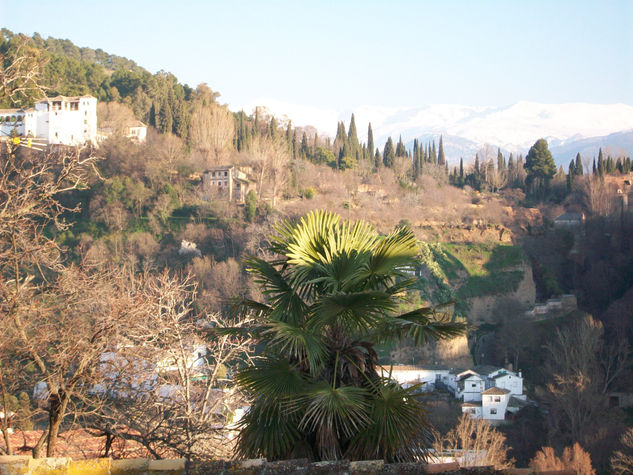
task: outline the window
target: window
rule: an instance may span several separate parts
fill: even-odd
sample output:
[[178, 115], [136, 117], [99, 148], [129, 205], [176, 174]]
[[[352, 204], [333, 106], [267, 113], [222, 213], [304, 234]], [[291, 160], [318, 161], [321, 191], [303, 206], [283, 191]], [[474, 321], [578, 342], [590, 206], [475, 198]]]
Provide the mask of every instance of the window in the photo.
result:
[[494, 402], [501, 402], [501, 400], [500, 396], [495, 396], [494, 398]]
[[229, 176], [228, 175], [228, 171], [225, 171], [224, 174], [225, 177]]
[[84, 122], [84, 124], [87, 124], [87, 119], [85, 119]]
[[490, 414], [492, 415], [496, 415], [497, 413], [497, 409], [493, 408], [491, 409], [490, 410]]
[[471, 386], [472, 388], [476, 388], [477, 387], [476, 383], [472, 383]]
[[224, 181], [224, 186], [228, 186], [228, 181]]

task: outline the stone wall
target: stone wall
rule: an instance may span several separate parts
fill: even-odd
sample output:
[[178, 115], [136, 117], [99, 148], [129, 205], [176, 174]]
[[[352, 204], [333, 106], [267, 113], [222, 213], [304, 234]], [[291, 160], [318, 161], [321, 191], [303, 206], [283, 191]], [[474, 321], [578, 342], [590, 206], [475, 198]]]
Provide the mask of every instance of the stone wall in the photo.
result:
[[[490, 467], [460, 468], [457, 463], [432, 464], [412, 463], [385, 464], [382, 460], [368, 461], [354, 461], [310, 462], [306, 459], [289, 460], [269, 462], [264, 459], [257, 459], [241, 461], [221, 461], [195, 462], [185, 471], [185, 459], [156, 460], [146, 459], [130, 459], [114, 460], [107, 458], [80, 460], [73, 460], [69, 458], [46, 458], [36, 459], [26, 456], [0, 456], [0, 475], [128, 475], [178, 475], [188, 473], [192, 475], [206, 475], [211, 474], [226, 475], [241, 474], [245, 475], [294, 474], [315, 475], [319, 474], [338, 475], [359, 475], [442, 474], [465, 475], [491, 475], [495, 474], [518, 475], [536, 475], [542, 472], [535, 472], [530, 469], [515, 469], [500, 471]], [[547, 472], [548, 475], [573, 475], [574, 471]]]

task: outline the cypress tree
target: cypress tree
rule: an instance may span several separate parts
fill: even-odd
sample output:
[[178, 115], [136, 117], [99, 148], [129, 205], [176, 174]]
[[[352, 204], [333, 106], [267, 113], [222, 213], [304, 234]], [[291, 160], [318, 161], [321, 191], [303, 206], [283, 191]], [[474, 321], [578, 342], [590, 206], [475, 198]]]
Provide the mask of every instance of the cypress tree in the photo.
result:
[[498, 171], [505, 172], [506, 168], [505, 158], [501, 152], [500, 148], [498, 148], [497, 161], [497, 169]]
[[382, 159], [380, 152], [378, 148], [377, 147], [375, 152], [374, 159], [374, 166], [377, 171], [382, 165], [383, 164]]
[[431, 163], [435, 164], [439, 163], [437, 161], [437, 155], [436, 148], [434, 140], [433, 140], [432, 144], [431, 155]]
[[392, 168], [395, 163], [395, 152], [393, 142], [390, 136], [385, 145], [383, 153], [383, 162], [386, 167]]
[[597, 172], [597, 171], [595, 158], [594, 156], [592, 167], [592, 172], [595, 176]]
[[414, 181], [418, 178], [419, 174], [419, 147], [418, 140], [414, 138], [413, 155], [413, 159], [412, 163], [413, 169], [413, 177]]
[[300, 148], [300, 154], [303, 158], [307, 158], [308, 156], [308, 144], [307, 137], [305, 132], [304, 130], [302, 137]]
[[373, 132], [371, 124], [370, 122], [368, 125], [368, 130], [367, 149], [369, 154], [373, 154], [374, 149], [375, 149], [373, 133]]
[[402, 137], [400, 136], [397, 144], [395, 153], [396, 157], [404, 157], [408, 154], [407, 153], [406, 149], [402, 141]]
[[575, 160], [575, 173], [578, 175], [583, 175], [583, 167], [582, 160], [580, 154], [581, 153], [577, 153]]
[[464, 176], [464, 170], [463, 157], [460, 157], [459, 172], [460, 182], [463, 182]]
[[606, 170], [606, 166], [603, 155], [602, 149], [600, 147], [599, 152], [597, 166], [597, 170], [599, 175], [602, 176], [604, 175]]
[[297, 155], [297, 136], [296, 129], [294, 129], [292, 139], [292, 156], [296, 161]]
[[348, 134], [348, 141], [351, 146], [354, 150], [358, 149], [360, 147], [357, 134], [357, 129], [356, 127], [354, 114], [352, 112]]
[[446, 163], [443, 144], [443, 138], [441, 134], [439, 142], [438, 157], [438, 164], [441, 165], [445, 165]]

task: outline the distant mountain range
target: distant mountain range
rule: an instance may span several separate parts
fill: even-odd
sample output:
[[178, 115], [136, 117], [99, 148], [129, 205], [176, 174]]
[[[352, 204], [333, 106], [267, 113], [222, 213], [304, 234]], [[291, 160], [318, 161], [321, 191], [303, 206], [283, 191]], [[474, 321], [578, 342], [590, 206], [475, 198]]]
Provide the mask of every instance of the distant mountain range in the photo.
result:
[[[620, 154], [629, 155], [633, 154], [633, 106], [622, 104], [601, 105], [584, 103], [544, 104], [522, 101], [507, 107], [475, 107], [456, 105], [435, 105], [417, 108], [360, 107], [353, 111], [361, 140], [365, 140], [367, 123], [371, 121], [376, 144], [382, 145], [389, 135], [396, 141], [400, 135], [408, 147], [412, 147], [415, 137], [425, 143], [442, 135], [448, 163], [457, 163], [462, 156], [466, 162], [473, 161], [476, 152], [487, 144], [496, 154], [497, 146], [505, 153], [526, 153], [536, 140], [546, 137], [557, 163], [565, 165], [579, 152], [586, 157], [597, 156], [599, 148], [607, 149], [614, 155]], [[286, 104], [271, 101], [264, 104], [277, 116], [288, 116], [296, 125], [314, 125], [320, 130], [333, 136], [337, 120], [343, 120], [348, 126], [351, 113]]]

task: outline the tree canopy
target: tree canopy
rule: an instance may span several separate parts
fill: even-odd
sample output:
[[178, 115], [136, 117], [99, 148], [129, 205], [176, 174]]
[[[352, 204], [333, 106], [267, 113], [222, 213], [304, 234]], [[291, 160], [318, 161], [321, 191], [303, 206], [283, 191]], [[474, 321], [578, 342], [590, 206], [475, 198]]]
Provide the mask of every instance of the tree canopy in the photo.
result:
[[431, 307], [418, 308], [399, 315], [398, 310], [403, 294], [416, 282], [403, 272], [414, 263], [420, 247], [409, 228], [399, 228], [387, 236], [380, 236], [365, 222], [344, 222], [334, 213], [316, 210], [297, 222], [284, 221], [277, 225], [268, 251], [275, 256], [271, 261], [251, 256], [246, 262], [265, 296], [265, 301], [241, 301], [239, 307], [256, 318], [257, 324], [252, 330], [265, 352], [254, 365], [239, 372], [236, 379], [241, 388], [252, 397], [252, 407], [242, 421], [238, 445], [239, 456], [275, 459], [303, 456], [318, 459], [362, 459], [413, 460], [421, 457], [430, 440], [424, 407], [415, 395], [416, 386], [405, 389], [379, 369], [375, 345], [408, 338], [419, 344], [462, 333], [466, 324], [454, 322]]

